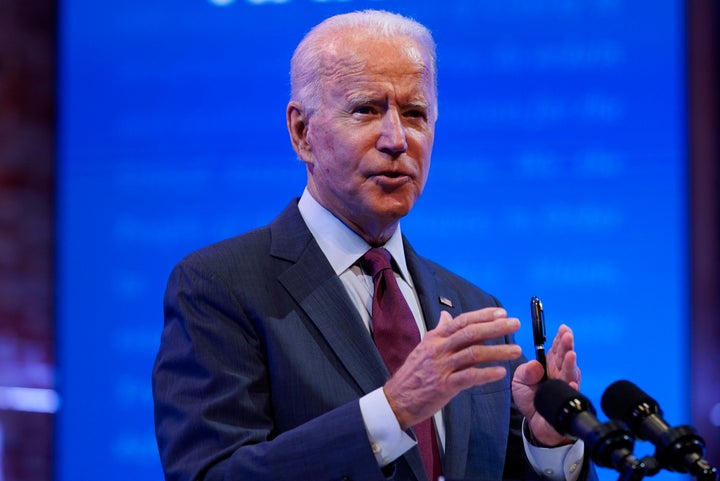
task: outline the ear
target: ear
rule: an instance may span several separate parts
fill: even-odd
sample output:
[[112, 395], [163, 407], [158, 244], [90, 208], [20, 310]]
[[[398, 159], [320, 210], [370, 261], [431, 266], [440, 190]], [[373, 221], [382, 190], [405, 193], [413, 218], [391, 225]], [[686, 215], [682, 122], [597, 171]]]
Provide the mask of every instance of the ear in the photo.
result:
[[308, 138], [309, 117], [306, 113], [301, 103], [295, 100], [291, 100], [287, 107], [286, 116], [287, 126], [293, 147], [300, 160], [308, 164], [312, 163], [311, 147]]

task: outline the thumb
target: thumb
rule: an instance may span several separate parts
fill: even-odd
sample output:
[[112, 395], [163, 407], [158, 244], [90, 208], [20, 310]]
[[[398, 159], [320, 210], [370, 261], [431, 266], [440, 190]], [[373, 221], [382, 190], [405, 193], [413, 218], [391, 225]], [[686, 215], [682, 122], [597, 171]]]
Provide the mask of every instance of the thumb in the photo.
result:
[[545, 371], [539, 361], [531, 360], [518, 366], [514, 374], [514, 381], [527, 386], [539, 384], [542, 379]]

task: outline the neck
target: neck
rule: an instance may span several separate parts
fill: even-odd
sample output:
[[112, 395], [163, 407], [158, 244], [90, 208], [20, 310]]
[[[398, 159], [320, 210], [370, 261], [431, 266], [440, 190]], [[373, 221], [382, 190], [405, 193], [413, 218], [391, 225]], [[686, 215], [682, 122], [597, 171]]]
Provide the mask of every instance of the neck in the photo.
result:
[[397, 230], [400, 221], [396, 219], [386, 223], [374, 218], [368, 219], [361, 219], [361, 221], [354, 220], [328, 209], [331, 213], [359, 236], [372, 247], [379, 247], [385, 245]]
[[395, 217], [386, 219], [379, 216], [366, 215], [364, 216], [354, 216], [347, 213], [330, 208], [312, 189], [308, 189], [308, 191], [315, 201], [339, 220], [371, 246], [376, 247], [382, 246], [390, 239], [397, 229], [399, 224], [400, 219]]

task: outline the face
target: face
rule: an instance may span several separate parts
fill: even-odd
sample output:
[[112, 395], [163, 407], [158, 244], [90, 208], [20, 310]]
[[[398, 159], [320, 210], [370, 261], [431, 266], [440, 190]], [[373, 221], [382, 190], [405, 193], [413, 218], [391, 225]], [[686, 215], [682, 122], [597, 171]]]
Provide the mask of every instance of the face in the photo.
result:
[[319, 107], [310, 115], [302, 110], [302, 105], [292, 102], [288, 108], [288, 121], [296, 151], [307, 166], [309, 191], [317, 201], [372, 244], [381, 244], [389, 238], [401, 217], [407, 214], [420, 196], [427, 179], [434, 136], [436, 104], [434, 80], [425, 66], [429, 61], [414, 41], [404, 38], [387, 39], [363, 38], [343, 42], [330, 69], [323, 73]]

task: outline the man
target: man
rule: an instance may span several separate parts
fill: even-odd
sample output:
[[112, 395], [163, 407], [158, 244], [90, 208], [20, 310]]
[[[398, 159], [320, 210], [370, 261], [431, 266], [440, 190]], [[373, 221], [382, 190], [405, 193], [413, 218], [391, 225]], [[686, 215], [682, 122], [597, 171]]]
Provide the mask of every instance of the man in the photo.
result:
[[[575, 479], [586, 474], [582, 444], [560, 436], [533, 410], [533, 397], [544, 371], [537, 361], [525, 362], [511, 337], [520, 327], [489, 294], [416, 254], [401, 232], [398, 221], [410, 211], [423, 190], [429, 170], [437, 110], [435, 47], [429, 32], [414, 21], [388, 12], [366, 11], [332, 17], [315, 28], [299, 44], [291, 63], [292, 98], [287, 107], [287, 122], [292, 143], [307, 172], [307, 187], [299, 201], [293, 201], [269, 226], [214, 245], [188, 256], [173, 270], [165, 297], [165, 327], [153, 374], [157, 437], [166, 477], [170, 480], [424, 480], [441, 473], [448, 479], [534, 478], [540, 472], [551, 480]], [[393, 367], [380, 346], [380, 309], [374, 306], [379, 287], [365, 252], [378, 247], [381, 256], [391, 255], [396, 285], [409, 308], [410, 335], [421, 339]], [[580, 379], [571, 331], [563, 325], [548, 352], [548, 375], [578, 386]], [[408, 328], [397, 319], [389, 334]]]

